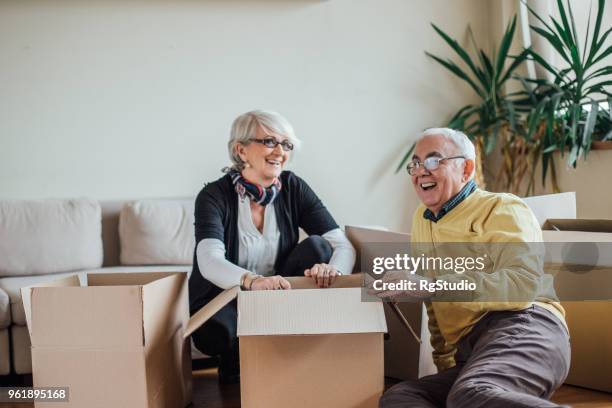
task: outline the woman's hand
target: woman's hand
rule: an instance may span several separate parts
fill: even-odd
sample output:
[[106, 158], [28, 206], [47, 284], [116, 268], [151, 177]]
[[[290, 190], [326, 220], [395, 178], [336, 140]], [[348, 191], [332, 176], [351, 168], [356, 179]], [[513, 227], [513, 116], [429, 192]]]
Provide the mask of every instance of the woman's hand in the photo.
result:
[[317, 286], [323, 288], [329, 287], [337, 279], [335, 278], [341, 274], [332, 266], [324, 263], [316, 264], [311, 267], [312, 268], [304, 270], [304, 276], [313, 278]]
[[256, 279], [251, 282], [250, 290], [272, 290], [287, 289], [291, 289], [290, 283], [280, 275], [274, 275], [276, 276], [265, 277], [261, 277]]

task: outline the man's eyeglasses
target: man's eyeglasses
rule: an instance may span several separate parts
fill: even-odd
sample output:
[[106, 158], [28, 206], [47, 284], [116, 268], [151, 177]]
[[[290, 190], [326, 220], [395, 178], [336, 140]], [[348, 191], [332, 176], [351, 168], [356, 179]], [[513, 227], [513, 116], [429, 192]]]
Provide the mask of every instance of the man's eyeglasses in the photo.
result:
[[287, 140], [281, 142], [277, 141], [275, 137], [267, 137], [262, 139], [253, 138], [249, 139], [250, 141], [261, 144], [269, 148], [275, 148], [279, 143], [284, 151], [292, 151], [295, 145]]
[[443, 158], [433, 156], [435, 157], [430, 157], [426, 158], [423, 162], [416, 161], [412, 161], [408, 164], [406, 169], [411, 176], [415, 175], [419, 167], [423, 167], [428, 171], [432, 171], [438, 169], [442, 161], [454, 159], [465, 159], [465, 156], [455, 156]]

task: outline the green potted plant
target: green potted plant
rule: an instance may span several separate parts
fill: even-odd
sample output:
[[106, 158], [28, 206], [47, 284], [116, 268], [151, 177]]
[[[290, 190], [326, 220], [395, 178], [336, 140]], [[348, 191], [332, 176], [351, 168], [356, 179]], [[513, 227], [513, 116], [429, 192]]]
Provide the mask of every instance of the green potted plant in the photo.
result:
[[[569, 152], [567, 164], [576, 168], [578, 157], [586, 158], [594, 140], [605, 141], [611, 137], [606, 129], [610, 130], [610, 105], [606, 110], [603, 105], [612, 94], [607, 90], [612, 83], [612, 66], [600, 65], [605, 58], [612, 55], [612, 46], [607, 40], [612, 28], [602, 31], [602, 27], [605, 5], [605, 0], [598, 0], [597, 9], [592, 33], [591, 29], [590, 12], [586, 33], [583, 42], [578, 37], [574, 15], [569, 0], [564, 5], [562, 0], [556, 0], [560, 20], [550, 16], [549, 24], [525, 3], [530, 13], [542, 23], [542, 28], [532, 25], [531, 29], [548, 43], [564, 61], [564, 68], [554, 67], [541, 55], [533, 49], [528, 50], [529, 57], [553, 75], [552, 83], [546, 81], [535, 83], [537, 89], [554, 88], [556, 97], [545, 99], [544, 107], [537, 114], [539, 121], [545, 124], [547, 133], [542, 151], [544, 158], [550, 158], [556, 150], [562, 154]], [[545, 174], [549, 161], [543, 160], [543, 170]]]
[[[427, 55], [439, 63], [455, 75], [467, 83], [480, 99], [479, 104], [470, 104], [460, 108], [450, 120], [446, 126], [465, 132], [473, 140], [477, 150], [476, 181], [481, 186], [485, 185], [482, 161], [483, 156], [490, 153], [495, 146], [500, 136], [507, 138], [506, 134], [511, 131], [512, 125], [508, 119], [508, 112], [512, 110], [512, 102], [504, 92], [504, 84], [512, 78], [514, 72], [527, 57], [527, 50], [515, 57], [510, 57], [509, 53], [516, 28], [516, 18], [515, 16], [506, 28], [497, 52], [490, 55], [478, 47], [469, 28], [468, 33], [473, 46], [476, 57], [471, 57], [469, 52], [442, 30], [434, 24], [431, 25], [437, 33], [451, 48], [459, 58], [460, 63], [425, 52]], [[404, 166], [411, 156], [414, 145], [408, 151], [404, 156], [397, 167], [396, 172]], [[465, 67], [461, 67], [461, 62]]]
[[[535, 171], [542, 160], [542, 184], [550, 177], [553, 191], [560, 191], [557, 182], [554, 155], [557, 150], [563, 156], [568, 153], [567, 163], [576, 168], [578, 157], [586, 158], [589, 150], [612, 144], [612, 99], [608, 89], [612, 82], [612, 66], [602, 66], [602, 61], [612, 54], [612, 47], [607, 40], [612, 28], [602, 30], [605, 0], [598, 0], [592, 32], [589, 12], [589, 23], [582, 44], [578, 39], [573, 11], [568, 1], [556, 0], [560, 20], [550, 16], [549, 24], [525, 3], [531, 13], [542, 23], [542, 27], [530, 26], [533, 31], [551, 45], [564, 61], [563, 68], [554, 66], [536, 51], [530, 48], [525, 49], [517, 56], [508, 55], [515, 29], [516, 16], [512, 18], [502, 38], [497, 55], [490, 56], [476, 46], [470, 31], [470, 36], [478, 58], [471, 58], [469, 53], [439, 28], [432, 24], [436, 31], [459, 57], [466, 68], [462, 68], [455, 62], [426, 53], [469, 85], [480, 98], [480, 103], [462, 107], [449, 122], [447, 126], [461, 130], [473, 138], [480, 158], [491, 153], [500, 138], [501, 164], [495, 179], [498, 187], [517, 193], [528, 176], [525, 196], [535, 192]], [[532, 60], [552, 74], [552, 80], [526, 78], [513, 74], [526, 59]], [[523, 84], [523, 90], [507, 94], [503, 92], [505, 82], [515, 79]], [[412, 153], [414, 145], [401, 160], [398, 170], [404, 165]], [[480, 184], [484, 185], [482, 169], [477, 162]]]

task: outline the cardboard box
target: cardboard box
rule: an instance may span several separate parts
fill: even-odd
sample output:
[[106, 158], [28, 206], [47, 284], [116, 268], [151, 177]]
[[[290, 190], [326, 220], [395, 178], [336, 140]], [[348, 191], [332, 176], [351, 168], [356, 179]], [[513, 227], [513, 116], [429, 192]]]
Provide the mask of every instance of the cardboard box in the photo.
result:
[[384, 388], [383, 349], [383, 333], [387, 330], [381, 302], [361, 302], [361, 277], [357, 275], [339, 276], [332, 288], [316, 289], [311, 278], [289, 278], [293, 290], [277, 291], [242, 291], [237, 287], [226, 290], [195, 314], [190, 321], [186, 336], [194, 331], [226, 304], [238, 297], [238, 329], [241, 371], [241, 405], [246, 408], [301, 407], [357, 407], [361, 408], [376, 407]]
[[522, 199], [531, 209], [539, 223], [541, 225], [548, 219], [576, 219], [576, 192], [563, 192], [565, 193], [550, 194], [538, 196], [526, 197]]
[[[602, 300], [567, 301], [563, 299], [578, 299], [581, 294], [590, 299], [611, 299], [610, 294], [612, 287], [612, 254], [610, 250], [612, 243], [612, 220], [564, 219], [549, 219], [542, 225], [544, 240], [548, 243], [561, 243], [565, 245], [547, 245], [547, 261], [544, 269], [548, 271], [558, 270], [562, 272], [556, 275], [555, 282], [557, 293], [566, 312], [566, 320], [570, 332], [572, 352], [571, 368], [566, 383], [603, 391], [612, 392], [612, 326], [605, 318], [612, 315], [612, 300]], [[568, 265], [577, 273], [567, 272]]]
[[77, 275], [62, 280], [21, 289], [32, 346], [33, 383], [34, 387], [69, 387], [69, 403], [36, 403], [36, 408], [53, 407], [124, 407], [128, 408], [183, 407], [191, 402], [191, 364], [189, 343], [183, 339], [189, 316], [187, 290], [187, 277], [186, 273], [153, 273], [87, 274], [87, 286], [81, 286]]
[[[388, 303], [383, 304], [389, 333], [385, 336], [384, 345], [385, 376], [396, 379], [405, 380], [414, 380], [437, 372], [432, 355], [433, 348], [430, 343], [430, 336], [427, 324], [427, 314], [422, 302], [409, 303], [403, 302], [397, 304], [402, 314], [420, 340], [416, 339]], [[410, 234], [378, 229], [353, 226], [345, 226], [346, 235], [356, 249], [357, 255], [355, 267], [355, 272], [361, 272], [361, 256], [367, 256], [368, 244], [374, 243], [378, 244], [383, 243], [404, 245], [407, 252], [410, 245]]]

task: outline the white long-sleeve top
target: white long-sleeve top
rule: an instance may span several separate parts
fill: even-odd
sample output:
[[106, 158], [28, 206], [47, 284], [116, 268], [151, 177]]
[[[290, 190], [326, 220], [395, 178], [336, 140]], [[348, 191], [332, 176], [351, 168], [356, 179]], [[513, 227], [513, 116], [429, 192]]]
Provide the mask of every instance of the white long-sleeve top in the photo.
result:
[[[273, 275], [279, 242], [280, 234], [273, 205], [267, 205], [264, 214], [264, 225], [261, 233], [255, 226], [252, 220], [249, 200], [238, 199], [238, 212], [239, 266], [229, 262], [225, 257], [225, 249], [224, 244], [221, 240], [212, 238], [204, 239], [199, 242], [196, 249], [196, 255], [199, 269], [205, 278], [220, 288], [226, 289], [239, 284], [241, 276], [249, 271], [266, 276]], [[328, 241], [333, 250], [329, 264], [343, 274], [351, 274], [355, 260], [355, 250], [340, 227], [321, 235], [324, 239]]]

